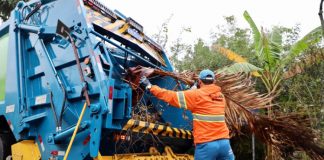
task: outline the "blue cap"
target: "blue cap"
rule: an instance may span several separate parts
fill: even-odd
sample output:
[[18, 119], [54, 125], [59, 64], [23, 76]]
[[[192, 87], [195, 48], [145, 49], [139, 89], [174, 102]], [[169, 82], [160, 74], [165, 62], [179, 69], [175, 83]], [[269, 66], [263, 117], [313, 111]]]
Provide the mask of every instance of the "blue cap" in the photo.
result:
[[214, 73], [210, 70], [208, 69], [204, 69], [206, 70], [202, 70], [199, 75], [199, 79], [206, 79], [208, 77], [212, 77], [214, 80], [215, 76]]

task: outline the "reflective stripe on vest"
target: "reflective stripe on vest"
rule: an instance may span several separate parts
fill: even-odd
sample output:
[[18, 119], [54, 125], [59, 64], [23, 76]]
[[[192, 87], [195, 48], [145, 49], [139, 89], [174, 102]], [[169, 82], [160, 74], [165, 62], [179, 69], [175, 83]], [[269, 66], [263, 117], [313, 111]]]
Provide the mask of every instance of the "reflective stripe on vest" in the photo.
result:
[[193, 113], [193, 120], [201, 121], [206, 122], [225, 122], [225, 118], [224, 115], [209, 115], [197, 114]]
[[177, 92], [177, 95], [180, 108], [188, 109], [187, 108], [187, 107], [184, 94], [183, 92]]

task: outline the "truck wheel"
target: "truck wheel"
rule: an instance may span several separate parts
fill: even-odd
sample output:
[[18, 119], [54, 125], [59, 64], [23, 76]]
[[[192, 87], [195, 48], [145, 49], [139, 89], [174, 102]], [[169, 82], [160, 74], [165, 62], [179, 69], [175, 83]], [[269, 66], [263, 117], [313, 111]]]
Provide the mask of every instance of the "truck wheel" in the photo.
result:
[[0, 134], [0, 158], [1, 160], [5, 160], [7, 156], [9, 156], [11, 153], [11, 146], [13, 142], [12, 139], [13, 138], [9, 135], [3, 134]]

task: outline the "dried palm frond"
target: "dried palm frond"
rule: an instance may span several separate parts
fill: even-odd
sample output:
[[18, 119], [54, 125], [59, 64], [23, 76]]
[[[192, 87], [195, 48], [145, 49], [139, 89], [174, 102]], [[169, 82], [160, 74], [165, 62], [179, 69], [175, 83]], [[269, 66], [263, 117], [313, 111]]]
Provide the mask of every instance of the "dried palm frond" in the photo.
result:
[[[264, 142], [272, 145], [274, 149], [282, 158], [291, 157], [294, 151], [305, 151], [309, 157], [315, 160], [320, 160], [324, 159], [324, 150], [319, 145], [317, 141], [316, 142], [317, 137], [314, 131], [308, 127], [309, 121], [307, 117], [294, 114], [276, 117], [275, 119], [271, 119], [258, 113], [259, 109], [270, 107], [272, 99], [274, 98], [275, 93], [267, 94], [261, 94], [255, 91], [253, 83], [250, 76], [246, 74], [238, 74], [230, 75], [216, 74], [216, 84], [222, 88], [222, 92], [226, 98], [227, 106], [225, 111], [226, 117], [226, 122], [230, 130], [232, 135], [240, 133], [242, 127], [248, 126], [250, 132], [253, 132], [258, 138]], [[153, 75], [169, 76], [181, 81], [191, 86], [199, 77], [193, 72], [188, 71], [184, 73], [177, 73], [142, 67], [137, 67], [130, 70], [130, 77], [134, 78], [128, 78], [132, 83], [133, 88], [137, 88], [139, 83], [140, 76], [155, 76]]]

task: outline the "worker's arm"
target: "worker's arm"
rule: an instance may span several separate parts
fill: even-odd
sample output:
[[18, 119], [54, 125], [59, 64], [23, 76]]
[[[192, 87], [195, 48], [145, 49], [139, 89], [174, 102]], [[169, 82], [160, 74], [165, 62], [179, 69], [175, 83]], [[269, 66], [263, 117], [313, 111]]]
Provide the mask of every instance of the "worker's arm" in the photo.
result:
[[159, 99], [164, 101], [175, 107], [182, 108], [189, 110], [193, 110], [195, 104], [194, 104], [196, 100], [195, 101], [196, 96], [194, 95], [196, 94], [195, 90], [179, 91], [174, 91], [163, 89], [155, 85], [154, 85], [149, 89], [151, 93]]

